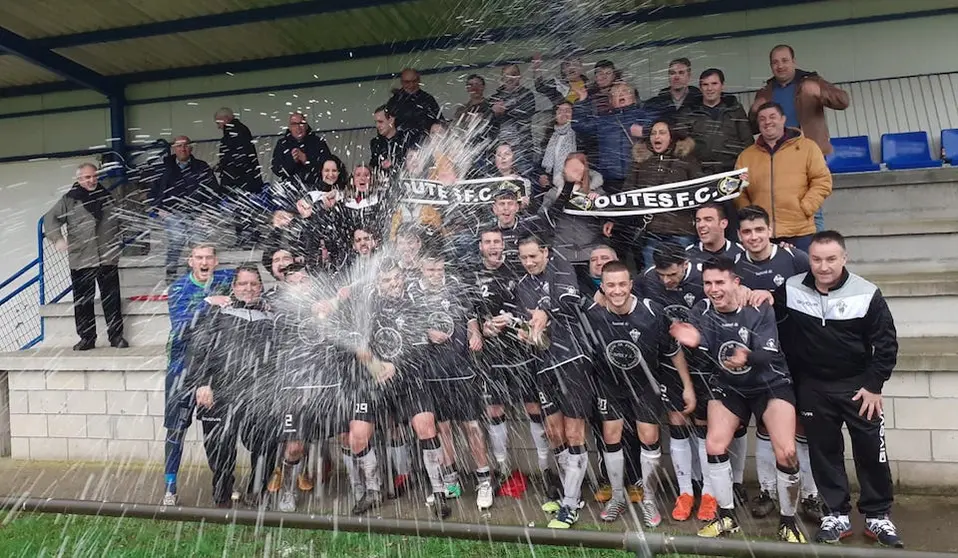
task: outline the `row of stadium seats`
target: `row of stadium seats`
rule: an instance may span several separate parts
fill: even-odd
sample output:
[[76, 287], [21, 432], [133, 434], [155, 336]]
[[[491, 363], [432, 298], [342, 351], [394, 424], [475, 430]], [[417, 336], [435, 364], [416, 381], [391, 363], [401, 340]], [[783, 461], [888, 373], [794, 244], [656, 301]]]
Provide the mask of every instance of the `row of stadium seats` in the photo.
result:
[[[914, 132], [882, 134], [881, 139], [881, 161], [888, 169], [893, 170], [941, 167], [943, 163], [958, 165], [958, 129], [949, 129], [941, 131], [941, 159], [933, 159], [930, 154], [929, 137], [928, 132]], [[879, 171], [882, 167], [873, 161], [868, 136], [830, 138], [835, 151], [825, 158], [832, 173], [845, 173]]]

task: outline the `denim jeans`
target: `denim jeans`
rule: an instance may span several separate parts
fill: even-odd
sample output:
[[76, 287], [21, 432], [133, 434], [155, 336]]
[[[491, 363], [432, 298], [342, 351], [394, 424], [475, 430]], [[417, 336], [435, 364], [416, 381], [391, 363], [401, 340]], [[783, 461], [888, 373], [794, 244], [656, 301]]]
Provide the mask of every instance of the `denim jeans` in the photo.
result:
[[654, 266], [653, 255], [660, 244], [667, 242], [675, 243], [684, 248], [696, 242], [697, 238], [690, 235], [661, 235], [653, 233], [647, 233], [645, 236], [645, 243], [642, 250], [643, 264], [643, 270]]
[[814, 217], [816, 228], [816, 232], [821, 232], [825, 230], [825, 223], [823, 211], [821, 207], [816, 213]]

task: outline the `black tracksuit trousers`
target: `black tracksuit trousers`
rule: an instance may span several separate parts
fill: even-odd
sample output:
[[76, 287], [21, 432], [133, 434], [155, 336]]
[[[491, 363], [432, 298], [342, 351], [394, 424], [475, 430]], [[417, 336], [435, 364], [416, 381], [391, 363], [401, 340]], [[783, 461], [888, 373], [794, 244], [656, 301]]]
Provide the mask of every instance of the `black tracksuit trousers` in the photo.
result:
[[874, 416], [871, 421], [860, 415], [861, 401], [852, 401], [856, 391], [804, 380], [797, 388], [799, 409], [808, 442], [812, 470], [821, 498], [832, 513], [850, 514], [851, 502], [849, 483], [845, 467], [843, 424], [847, 426], [851, 440], [853, 458], [861, 490], [858, 506], [859, 511], [867, 517], [878, 517], [889, 513], [893, 500], [893, 485], [884, 436], [885, 424], [883, 415]]
[[274, 427], [275, 423], [264, 423], [245, 413], [236, 405], [218, 401], [212, 409], [197, 409], [197, 419], [202, 425], [204, 446], [210, 468], [213, 474], [213, 500], [215, 504], [229, 504], [234, 486], [238, 439], [250, 451], [252, 468], [246, 490], [248, 495], [259, 495], [264, 493], [269, 478], [276, 464], [278, 439], [274, 432], [263, 427]]

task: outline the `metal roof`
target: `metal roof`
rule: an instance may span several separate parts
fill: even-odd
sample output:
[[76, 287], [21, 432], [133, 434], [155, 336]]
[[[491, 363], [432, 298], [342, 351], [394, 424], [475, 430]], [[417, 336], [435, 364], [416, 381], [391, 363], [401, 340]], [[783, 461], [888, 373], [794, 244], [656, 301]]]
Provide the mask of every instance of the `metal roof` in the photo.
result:
[[[497, 41], [548, 34], [553, 27], [545, 24], [563, 5], [550, 0], [307, 0], [167, 0], [160, 2], [131, 2], [127, 0], [34, 0], [32, 2], [0, 2], [0, 51], [10, 53], [0, 56], [0, 97], [87, 87], [111, 96], [128, 83], [311, 64], [345, 59], [400, 54], [475, 41]], [[695, 16], [816, 0], [599, 0], [584, 4], [570, 4], [573, 10], [586, 10], [595, 23], [605, 27], [655, 20]]]

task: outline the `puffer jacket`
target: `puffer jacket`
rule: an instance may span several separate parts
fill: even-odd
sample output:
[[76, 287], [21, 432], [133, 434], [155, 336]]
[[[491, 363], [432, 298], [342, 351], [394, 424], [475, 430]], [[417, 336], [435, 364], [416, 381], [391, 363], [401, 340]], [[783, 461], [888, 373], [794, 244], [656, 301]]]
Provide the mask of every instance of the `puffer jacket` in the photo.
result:
[[93, 268], [103, 265], [117, 265], [122, 247], [122, 241], [119, 218], [117, 214], [114, 198], [99, 183], [89, 195], [98, 197], [102, 204], [102, 215], [99, 220], [83, 205], [83, 193], [78, 191], [81, 187], [77, 183], [43, 216], [44, 236], [54, 243], [64, 238], [60, 227], [66, 225], [66, 238], [68, 245], [68, 257], [70, 270]]
[[[850, 104], [849, 94], [824, 79], [815, 72], [796, 70], [794, 81], [797, 83], [796, 90], [795, 104], [801, 130], [805, 137], [815, 142], [824, 155], [830, 154], [832, 150], [824, 109], [845, 110]], [[758, 107], [773, 99], [773, 89], [776, 85], [774, 77], [767, 81], [765, 87], [758, 91], [749, 111], [749, 115], [753, 133], [758, 133], [757, 114]], [[820, 96], [812, 95], [805, 90], [804, 84], [809, 81], [813, 81], [818, 84], [821, 92]]]
[[749, 120], [744, 108], [733, 95], [724, 95], [719, 104], [713, 109], [704, 106], [701, 101], [695, 104], [683, 106], [678, 115], [677, 129], [682, 131], [695, 141], [695, 156], [700, 162], [703, 170], [707, 175], [732, 170], [739, 154], [754, 141]]
[[[631, 172], [625, 183], [625, 191], [689, 180], [700, 177], [702, 173], [698, 162], [692, 155], [696, 144], [690, 137], [676, 141], [662, 154], [655, 154], [647, 142], [637, 143], [633, 149], [633, 162]], [[695, 229], [693, 223], [694, 209], [654, 214], [645, 229], [649, 232], [661, 235], [695, 235]]]
[[248, 305], [233, 299], [231, 306], [213, 309], [204, 320], [197, 323], [187, 353], [186, 366], [184, 372], [184, 386], [193, 391], [200, 386], [211, 386], [213, 393], [214, 407], [227, 405], [250, 416], [273, 417], [278, 387], [275, 366], [276, 361], [274, 331], [275, 317], [259, 303]]
[[815, 234], [814, 215], [832, 191], [832, 178], [821, 150], [816, 143], [794, 128], [786, 128], [785, 135], [773, 150], [760, 136], [756, 143], [744, 150], [737, 160], [736, 168], [748, 168], [749, 184], [735, 201], [738, 208], [753, 204], [763, 207], [770, 215], [773, 238], [785, 238]]
[[636, 104], [616, 109], [606, 114], [598, 114], [592, 111], [591, 103], [581, 102], [574, 105], [572, 126], [577, 134], [593, 135], [597, 138], [599, 159], [595, 165], [605, 180], [623, 180], [627, 176], [631, 161], [631, 149], [635, 140], [631, 135], [630, 129], [633, 124], [641, 125], [645, 134], [650, 123], [645, 111]]

